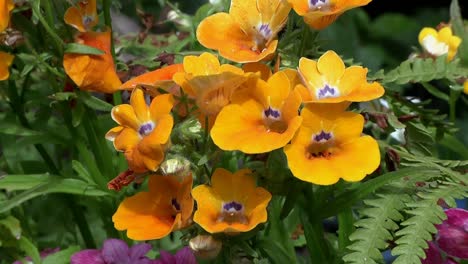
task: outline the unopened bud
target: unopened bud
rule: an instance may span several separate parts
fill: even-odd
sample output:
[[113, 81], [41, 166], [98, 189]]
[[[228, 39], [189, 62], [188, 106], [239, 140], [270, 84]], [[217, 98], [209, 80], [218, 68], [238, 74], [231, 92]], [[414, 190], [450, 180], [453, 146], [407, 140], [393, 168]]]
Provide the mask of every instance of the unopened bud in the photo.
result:
[[193, 238], [189, 241], [189, 245], [196, 257], [203, 259], [213, 259], [217, 257], [221, 250], [222, 246], [222, 242], [213, 238], [211, 235], [199, 235], [194, 238]]

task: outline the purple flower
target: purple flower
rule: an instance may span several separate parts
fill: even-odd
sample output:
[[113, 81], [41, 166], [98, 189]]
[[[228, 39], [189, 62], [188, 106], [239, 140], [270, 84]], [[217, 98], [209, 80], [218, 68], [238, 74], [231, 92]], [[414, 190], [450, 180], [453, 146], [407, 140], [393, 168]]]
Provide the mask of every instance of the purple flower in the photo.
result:
[[151, 248], [151, 244], [142, 243], [135, 245], [130, 248], [128, 246], [124, 241], [117, 239], [108, 239], [103, 243], [103, 247], [101, 250], [95, 249], [88, 249], [75, 253], [71, 258], [71, 264], [151, 264], [153, 260], [151, 260], [145, 256]]
[[174, 255], [172, 255], [169, 253], [165, 251], [160, 250], [160, 257], [159, 259], [154, 261], [153, 264], [196, 264], [197, 262], [195, 257], [193, 253], [189, 247], [185, 247], [180, 250]]
[[449, 255], [455, 257], [463, 259], [468, 259], [468, 211], [463, 209], [453, 208], [445, 211], [447, 218], [441, 225], [437, 225], [438, 233], [436, 240], [438, 244], [440, 249], [444, 251]]
[[421, 264], [456, 264], [458, 263], [450, 258], [444, 259], [439, 248], [435, 243], [431, 241], [431, 242], [427, 243], [429, 244], [429, 248], [425, 250], [426, 256], [426, 258], [421, 260]]

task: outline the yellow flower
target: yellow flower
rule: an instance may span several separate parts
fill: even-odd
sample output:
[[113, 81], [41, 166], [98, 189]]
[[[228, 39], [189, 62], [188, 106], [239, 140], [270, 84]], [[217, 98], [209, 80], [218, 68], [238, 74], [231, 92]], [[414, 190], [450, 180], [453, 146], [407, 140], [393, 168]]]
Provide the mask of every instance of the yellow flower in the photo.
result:
[[373, 0], [288, 0], [297, 14], [303, 17], [305, 22], [311, 27], [315, 29], [322, 29], [333, 23], [341, 14], [348, 10], [358, 7], [366, 5]]
[[75, 28], [81, 32], [85, 32], [88, 31], [98, 24], [98, 20], [96, 5], [96, 0], [83, 0], [77, 3], [79, 5], [68, 8], [64, 16], [65, 23]]
[[419, 42], [426, 52], [436, 57], [441, 56], [447, 54], [447, 60], [449, 61], [453, 59], [461, 42], [461, 38], [457, 36], [453, 35], [450, 26], [446, 26], [437, 31], [433, 28], [426, 27], [422, 29], [418, 36]]
[[112, 118], [120, 125], [113, 128], [107, 132], [106, 138], [112, 141], [116, 150], [124, 152], [129, 165], [130, 169], [136, 172], [156, 171], [164, 158], [165, 145], [169, 140], [173, 125], [173, 119], [170, 113], [173, 106], [173, 97], [169, 94], [160, 95], [154, 98], [149, 107], [146, 104], [143, 91], [137, 87], [132, 93], [130, 100], [130, 105], [126, 104], [115, 106], [112, 110]]
[[368, 83], [366, 77], [368, 70], [360, 66], [353, 66], [346, 68], [340, 57], [333, 51], [328, 51], [320, 57], [317, 62], [306, 58], [301, 58], [299, 62], [299, 74], [301, 75], [304, 85], [301, 84], [295, 87], [300, 92], [304, 102], [336, 103], [345, 102], [358, 102], [367, 101], [378, 98], [384, 94], [384, 88], [377, 82]]
[[233, 96], [233, 103], [223, 108], [219, 114], [211, 131], [211, 136], [215, 144], [223, 150], [239, 150], [246, 153], [261, 153], [268, 152], [283, 147], [290, 141], [301, 124], [302, 118], [298, 116], [298, 110], [301, 103], [301, 98], [299, 93], [295, 92], [286, 73], [280, 71], [271, 76], [267, 82], [259, 79], [255, 82], [248, 82], [252, 85], [243, 89]]
[[119, 206], [112, 219], [117, 230], [127, 230], [127, 236], [132, 239], [137, 240], [147, 240], [163, 238], [173, 231], [186, 227], [191, 221], [191, 216], [193, 211], [194, 201], [190, 194], [193, 180], [191, 174], [180, 181], [174, 176], [151, 175], [148, 184], [150, 192], [141, 192], [133, 196], [126, 198]]
[[11, 64], [12, 64], [14, 57], [14, 56], [8, 53], [2, 52], [0, 50], [0, 81], [8, 79], [10, 74], [8, 69]]
[[236, 67], [228, 64], [220, 65], [217, 57], [209, 53], [204, 53], [199, 56], [186, 56], [183, 62], [184, 72], [175, 73], [173, 80], [182, 87], [185, 93], [194, 98], [199, 109], [200, 114], [199, 117], [200, 122], [205, 126], [205, 118], [208, 119], [207, 127], [211, 128], [218, 113], [225, 105], [229, 104], [233, 93], [237, 89], [247, 80], [247, 76], [242, 69]]
[[10, 11], [14, 8], [14, 4], [13, 0], [0, 0], [0, 32], [3, 32], [8, 26], [10, 19]]
[[105, 54], [99, 55], [94, 55], [67, 53], [64, 55], [63, 62], [64, 69], [67, 74], [81, 90], [108, 93], [112, 93], [118, 90], [122, 83], [121, 82], [115, 70], [114, 62], [110, 51], [111, 45], [111, 34], [110, 30], [105, 32], [84, 32], [77, 35], [76, 42], [99, 49], [105, 52]]
[[463, 87], [463, 89], [464, 87], [463, 92], [468, 95], [468, 80], [465, 80]]
[[323, 185], [330, 185], [335, 183], [341, 178], [347, 181], [360, 181], [368, 174], [372, 173], [380, 165], [380, 154], [378, 145], [375, 139], [369, 136], [361, 136], [365, 119], [361, 115], [351, 112], [343, 112], [339, 104], [309, 104], [300, 112], [303, 119], [302, 125], [298, 132], [289, 145], [285, 146], [284, 151], [287, 157], [289, 167], [294, 176], [302, 180], [316, 184]]
[[241, 63], [254, 62], [271, 58], [276, 49], [278, 42], [276, 38], [277, 34], [283, 27], [286, 22], [291, 7], [286, 1], [280, 0], [232, 0], [229, 13], [218, 13], [204, 19], [197, 28], [197, 38], [202, 45], [208, 48], [214, 49], [219, 51], [220, 55], [230, 60]]
[[256, 187], [255, 180], [250, 170], [246, 169], [240, 170], [233, 174], [223, 168], [217, 168], [211, 179], [212, 188], [206, 185], [199, 185], [192, 190], [192, 194], [197, 203], [198, 208], [194, 215], [194, 221], [209, 233], [227, 232], [226, 233], [246, 232], [251, 230], [259, 224], [267, 221], [267, 212], [266, 208], [271, 198], [271, 194], [265, 189], [260, 187]]

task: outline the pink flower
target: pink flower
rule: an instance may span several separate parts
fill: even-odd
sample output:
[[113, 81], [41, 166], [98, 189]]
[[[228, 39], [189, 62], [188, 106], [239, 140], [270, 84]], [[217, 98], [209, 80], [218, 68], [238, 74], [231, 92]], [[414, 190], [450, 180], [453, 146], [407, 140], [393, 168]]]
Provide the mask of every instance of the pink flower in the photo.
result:
[[440, 249], [444, 251], [449, 255], [455, 257], [463, 259], [468, 259], [468, 211], [463, 209], [456, 208], [452, 208], [445, 211], [447, 218], [441, 225], [437, 225], [438, 233], [436, 240], [438, 244]]
[[171, 255], [171, 254], [165, 251], [160, 250], [160, 257], [159, 259], [154, 261], [153, 264], [195, 264], [197, 263], [196, 259], [194, 255], [189, 247], [184, 247], [184, 248], [178, 251], [175, 255]]

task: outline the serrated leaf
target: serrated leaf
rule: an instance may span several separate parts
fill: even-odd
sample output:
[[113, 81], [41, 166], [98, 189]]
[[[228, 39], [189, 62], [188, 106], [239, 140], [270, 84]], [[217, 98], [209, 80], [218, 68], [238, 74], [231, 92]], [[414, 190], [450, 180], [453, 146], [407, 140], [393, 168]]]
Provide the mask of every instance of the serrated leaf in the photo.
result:
[[75, 43], [69, 43], [65, 45], [65, 49], [64, 52], [67, 53], [79, 54], [96, 55], [101, 55], [105, 54], [105, 52], [99, 49], [89, 46], [83, 44]]

